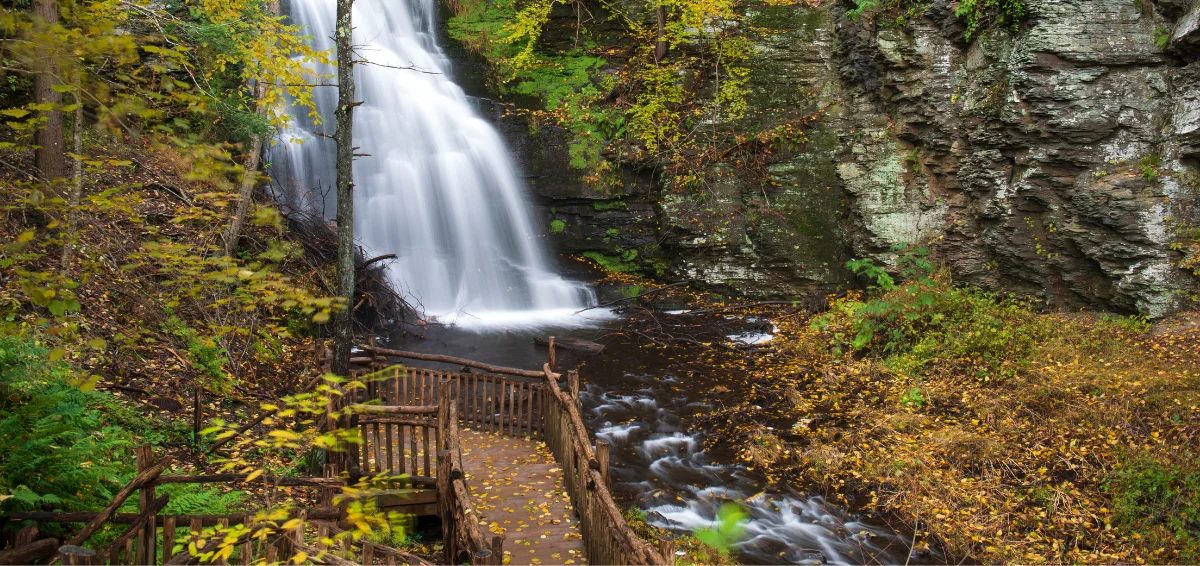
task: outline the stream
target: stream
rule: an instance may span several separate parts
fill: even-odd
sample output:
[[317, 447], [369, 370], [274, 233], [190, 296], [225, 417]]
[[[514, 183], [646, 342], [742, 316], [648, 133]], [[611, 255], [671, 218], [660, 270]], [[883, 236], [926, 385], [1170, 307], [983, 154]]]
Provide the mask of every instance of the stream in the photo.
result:
[[[635, 505], [646, 511], [650, 523], [682, 533], [713, 525], [718, 510], [725, 502], [740, 502], [750, 514], [743, 537], [733, 550], [738, 559], [748, 564], [891, 564], [908, 562], [907, 541], [880, 523], [868, 521], [813, 494], [772, 492], [760, 475], [735, 462], [734, 452], [704, 450], [704, 430], [689, 429], [690, 418], [713, 409], [705, 395], [719, 385], [731, 389], [723, 395], [738, 399], [748, 383], [705, 373], [678, 353], [614, 340], [602, 354], [590, 354], [559, 349], [557, 355], [560, 368], [579, 368], [584, 422], [596, 437], [609, 440], [613, 446], [611, 466], [614, 494], [622, 505]], [[566, 326], [498, 332], [480, 332], [447, 327], [430, 327], [424, 339], [396, 337], [389, 343], [400, 349], [466, 357], [490, 363], [529, 368], [539, 367], [547, 359], [547, 348], [533, 345], [534, 334], [593, 339], [605, 330]], [[418, 363], [422, 368], [457, 369], [447, 365]], [[765, 337], [748, 332], [746, 338], [761, 340]], [[620, 320], [612, 319], [609, 326], [619, 325]]]

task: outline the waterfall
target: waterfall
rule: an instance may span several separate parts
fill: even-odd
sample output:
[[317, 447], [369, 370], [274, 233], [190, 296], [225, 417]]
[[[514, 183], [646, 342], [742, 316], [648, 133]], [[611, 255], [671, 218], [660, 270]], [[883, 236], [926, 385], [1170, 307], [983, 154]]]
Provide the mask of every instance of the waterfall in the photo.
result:
[[[463, 90], [449, 77], [450, 63], [436, 41], [435, 0], [358, 0], [353, 6], [354, 40], [358, 57], [370, 63], [356, 65], [357, 98], [364, 103], [355, 109], [355, 152], [371, 155], [355, 159], [355, 236], [372, 253], [398, 255], [388, 268], [394, 287], [430, 315], [468, 328], [579, 322], [571, 313], [596, 301], [593, 292], [583, 285], [563, 279], [552, 271], [531, 220], [525, 189], [509, 151], [497, 131], [476, 112]], [[335, 209], [334, 143], [317, 133], [332, 134], [337, 95], [335, 87], [317, 87], [313, 98], [324, 124], [315, 124], [304, 107], [292, 107], [293, 120], [272, 152], [272, 171], [289, 205], [322, 210], [328, 219]], [[290, 0], [289, 16], [320, 49], [332, 48], [335, 0]]]

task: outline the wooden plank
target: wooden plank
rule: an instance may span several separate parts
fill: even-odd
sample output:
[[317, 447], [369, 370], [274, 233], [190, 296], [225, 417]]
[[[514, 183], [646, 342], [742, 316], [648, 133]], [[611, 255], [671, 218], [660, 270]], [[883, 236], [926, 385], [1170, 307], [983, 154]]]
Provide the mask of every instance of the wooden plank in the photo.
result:
[[375, 355], [379, 355], [440, 362], [461, 366], [471, 367], [493, 373], [514, 375], [532, 378], [540, 378], [544, 376], [541, 372], [493, 365], [462, 358], [432, 354], [427, 354], [364, 346], [358, 346], [362, 349], [373, 352]]
[[[163, 475], [147, 483], [155, 486], [174, 483], [231, 483], [244, 482], [249, 474], [226, 473], [228, 474], [176, 475]], [[330, 478], [270, 476], [264, 475], [258, 477], [266, 483], [282, 486], [325, 487], [340, 487], [344, 484], [340, 479]]]
[[510, 434], [516, 436], [521, 436], [523, 431], [522, 427], [526, 401], [526, 384], [518, 382], [513, 384], [516, 386], [516, 405], [517, 409], [514, 413], [513, 425], [510, 429]]
[[536, 387], [530, 384], [531, 385], [527, 385], [526, 398], [526, 405], [522, 421], [522, 425], [525, 436], [532, 437], [533, 433], [531, 426], [532, 420], [532, 415], [534, 411], [534, 396]]
[[373, 430], [374, 453], [375, 465], [375, 473], [382, 473], [386, 470], [383, 464], [383, 455], [380, 426], [377, 422], [372, 424]]
[[386, 465], [386, 472], [391, 475], [395, 475], [394, 456], [394, 446], [393, 431], [396, 425], [388, 423], [383, 425], [385, 434], [384, 436]]
[[479, 416], [478, 401], [480, 396], [478, 388], [479, 384], [478, 375], [473, 373], [467, 374], [466, 379], [468, 383], [469, 406], [467, 412], [468, 425], [474, 429], [478, 429]]
[[174, 547], [176, 539], [175, 528], [176, 530], [176, 519], [172, 516], [164, 517], [163, 526], [163, 536], [162, 561], [164, 564], [170, 561], [174, 554]]
[[406, 405], [411, 404], [409, 400], [408, 392], [412, 374], [412, 370], [411, 369], [406, 372], [405, 379], [403, 380], [401, 385], [402, 389], [401, 399], [399, 404]]
[[432, 476], [431, 461], [430, 427], [423, 427], [423, 448], [424, 452], [423, 456], [425, 475], [428, 476]]
[[406, 415], [435, 415], [437, 410], [436, 405], [383, 405], [355, 404], [350, 406], [351, 410], [360, 415], [373, 414]]
[[398, 463], [398, 471], [401, 475], [406, 473], [406, 459], [405, 455], [406, 451], [405, 444], [406, 431], [409, 427], [403, 423], [397, 423], [397, 441]]
[[[248, 540], [241, 544], [241, 551], [240, 564], [245, 565], [249, 565], [253, 563], [254, 549], [254, 544], [252, 540]], [[241, 524], [249, 528], [253, 519], [253, 515], [247, 515], [242, 518]]]
[[415, 476], [419, 474], [418, 457], [418, 433], [417, 431], [418, 427], [410, 427], [409, 441], [410, 457], [410, 466], [411, 474]]

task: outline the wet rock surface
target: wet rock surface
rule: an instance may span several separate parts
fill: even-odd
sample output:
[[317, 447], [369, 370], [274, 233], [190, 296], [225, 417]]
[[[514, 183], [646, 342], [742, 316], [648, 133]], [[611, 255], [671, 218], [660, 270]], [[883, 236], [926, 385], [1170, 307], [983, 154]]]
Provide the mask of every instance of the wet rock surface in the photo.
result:
[[[562, 253], [596, 252], [615, 257], [634, 249], [654, 255], [660, 276], [691, 279], [750, 296], [795, 296], [832, 290], [851, 281], [842, 266], [849, 257], [873, 257], [888, 265], [896, 261], [895, 243], [922, 243], [964, 283], [1038, 298], [1057, 308], [1093, 307], [1158, 316], [1187, 306], [1198, 279], [1172, 265], [1182, 257], [1172, 247], [1181, 224], [1192, 223], [1200, 186], [1200, 3], [1189, 0], [1027, 0], [1028, 15], [1017, 28], [992, 27], [966, 42], [949, 0], [936, 0], [923, 16], [898, 23], [893, 16], [853, 21], [843, 15], [853, 2], [844, 0], [813, 6], [747, 6], [742, 24], [765, 30], [754, 45], [748, 112], [737, 127], [752, 132], [760, 119], [825, 112], [804, 130], [809, 142], [795, 152], [774, 157], [763, 180], [727, 163], [711, 164], [712, 194], [699, 202], [662, 189], [671, 181], [652, 170], [622, 170], [622, 187], [601, 191], [581, 181], [567, 165], [565, 142], [556, 131], [510, 120], [507, 130], [542, 208], [546, 238]], [[692, 220], [705, 214], [732, 219], [714, 226]]]

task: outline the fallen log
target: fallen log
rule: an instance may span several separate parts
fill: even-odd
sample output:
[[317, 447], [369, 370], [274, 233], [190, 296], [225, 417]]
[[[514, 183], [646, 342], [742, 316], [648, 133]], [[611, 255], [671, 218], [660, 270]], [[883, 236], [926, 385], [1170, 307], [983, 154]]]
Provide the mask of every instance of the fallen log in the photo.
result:
[[16, 565], [41, 563], [44, 559], [55, 553], [59, 546], [59, 540], [52, 538], [45, 538], [26, 545], [0, 552], [0, 565]]
[[[555, 338], [554, 344], [556, 348], [594, 353], [600, 353], [607, 347], [603, 344], [591, 341], [574, 338]], [[551, 345], [549, 339], [539, 336], [535, 336], [534, 341], [536, 345], [547, 346]]]

